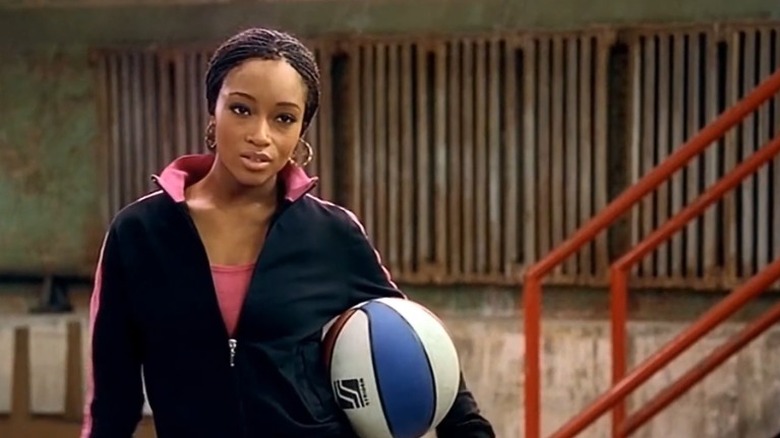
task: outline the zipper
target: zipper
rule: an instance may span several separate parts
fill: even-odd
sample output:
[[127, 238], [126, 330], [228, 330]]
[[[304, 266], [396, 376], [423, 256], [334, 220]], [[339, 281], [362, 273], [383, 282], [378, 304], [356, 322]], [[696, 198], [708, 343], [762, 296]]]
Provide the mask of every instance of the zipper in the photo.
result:
[[[247, 435], [244, 404], [241, 395], [238, 371], [235, 368], [235, 364], [237, 345], [237, 340], [225, 331], [228, 338], [229, 358], [229, 365], [234, 383], [235, 391], [239, 406], [240, 425], [241, 437], [246, 437]], [[207, 254], [204, 246], [193, 220], [187, 210], [186, 203], [182, 203], [184, 204], [180, 210], [194, 235], [196, 240], [200, 243], [201, 252], [206, 260], [206, 265], [209, 266]], [[283, 195], [282, 195], [276, 211], [273, 216], [266, 233], [266, 242], [273, 228], [278, 222], [281, 215], [290, 205]], [[164, 192], [173, 198], [160, 183], [157, 176], [153, 175], [151, 179]], [[314, 184], [312, 184], [299, 196], [302, 197], [314, 188]], [[240, 326], [241, 314], [243, 311], [243, 305], [240, 311], [236, 329]], [[259, 263], [263, 250], [261, 250], [256, 261], [256, 265]], [[255, 281], [255, 272], [253, 272], [250, 285]]]
[[228, 340], [230, 355], [230, 366], [232, 369], [235, 365], [235, 356], [237, 345], [237, 340], [232, 338]]
[[[234, 385], [234, 392], [239, 406], [240, 430], [240, 437], [247, 437], [246, 420], [243, 400], [241, 395], [238, 371], [235, 368], [235, 364], [237, 345], [237, 341], [225, 328], [224, 333], [228, 339], [229, 357], [229, 364], [231, 377]], [[208, 257], [203, 242], [191, 217], [187, 211], [186, 204], [179, 209], [181, 213], [188, 224], [195, 239], [199, 244], [203, 257], [206, 262], [206, 266], [209, 267]], [[218, 302], [215, 302], [218, 314], [219, 314]], [[216, 293], [214, 290], [214, 296], [216, 301]], [[220, 324], [224, 328], [224, 324]]]
[[239, 411], [239, 416], [241, 424], [239, 426], [241, 437], [247, 437], [246, 420], [243, 400], [241, 396], [241, 385], [240, 385], [238, 372], [235, 368], [235, 362], [237, 346], [237, 339], [233, 338], [228, 339], [229, 355], [229, 359], [230, 373], [233, 380], [235, 393], [237, 398]]

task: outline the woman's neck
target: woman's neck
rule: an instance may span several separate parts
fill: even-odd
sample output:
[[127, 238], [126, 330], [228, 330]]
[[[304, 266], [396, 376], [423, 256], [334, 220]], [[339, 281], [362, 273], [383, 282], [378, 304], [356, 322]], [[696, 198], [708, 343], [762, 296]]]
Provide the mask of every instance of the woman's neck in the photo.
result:
[[234, 179], [227, 169], [220, 165], [218, 158], [207, 174], [199, 181], [194, 184], [192, 188], [202, 196], [209, 198], [214, 205], [223, 206], [261, 205], [265, 207], [274, 208], [277, 204], [279, 197], [278, 177], [274, 176], [261, 186], [246, 186], [241, 184]]

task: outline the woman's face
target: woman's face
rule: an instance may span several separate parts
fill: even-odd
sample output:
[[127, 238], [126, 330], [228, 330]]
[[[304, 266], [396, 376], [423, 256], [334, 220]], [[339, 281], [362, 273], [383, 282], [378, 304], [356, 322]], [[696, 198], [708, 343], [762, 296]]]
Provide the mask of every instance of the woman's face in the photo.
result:
[[261, 186], [274, 181], [277, 173], [289, 162], [301, 135], [307, 90], [302, 78], [290, 64], [284, 60], [249, 59], [232, 69], [225, 77], [216, 103], [214, 116], [217, 159], [239, 184], [252, 187]]

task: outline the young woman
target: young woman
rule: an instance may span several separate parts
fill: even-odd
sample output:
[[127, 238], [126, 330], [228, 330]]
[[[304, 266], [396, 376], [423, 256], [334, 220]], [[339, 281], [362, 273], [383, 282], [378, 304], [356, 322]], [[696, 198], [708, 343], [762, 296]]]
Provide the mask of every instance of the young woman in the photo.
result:
[[[153, 179], [161, 189], [125, 207], [112, 222], [102, 247], [91, 304], [91, 362], [82, 438], [131, 438], [139, 421], [143, 404], [142, 369], [158, 438], [306, 437], [319, 438], [355, 436], [331, 393], [320, 351], [322, 326], [354, 304], [377, 297], [401, 296], [353, 213], [307, 194], [316, 183], [301, 168], [312, 155], [312, 148], [301, 138], [318, 108], [320, 78], [313, 56], [299, 41], [284, 33], [263, 29], [249, 29], [230, 38], [212, 56], [206, 78], [206, 100], [210, 116], [205, 143], [211, 153], [179, 157]], [[456, 402], [437, 430], [439, 437], [494, 437], [492, 427], [480, 414], [472, 395], [462, 382]]]

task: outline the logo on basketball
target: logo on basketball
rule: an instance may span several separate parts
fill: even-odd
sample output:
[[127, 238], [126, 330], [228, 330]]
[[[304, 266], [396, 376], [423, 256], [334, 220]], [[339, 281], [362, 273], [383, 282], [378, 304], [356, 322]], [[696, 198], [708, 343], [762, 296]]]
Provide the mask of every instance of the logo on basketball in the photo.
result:
[[337, 396], [338, 403], [341, 409], [358, 409], [363, 408], [369, 405], [369, 401], [367, 396], [364, 382], [362, 378], [356, 379], [345, 379], [333, 381], [334, 391]]

